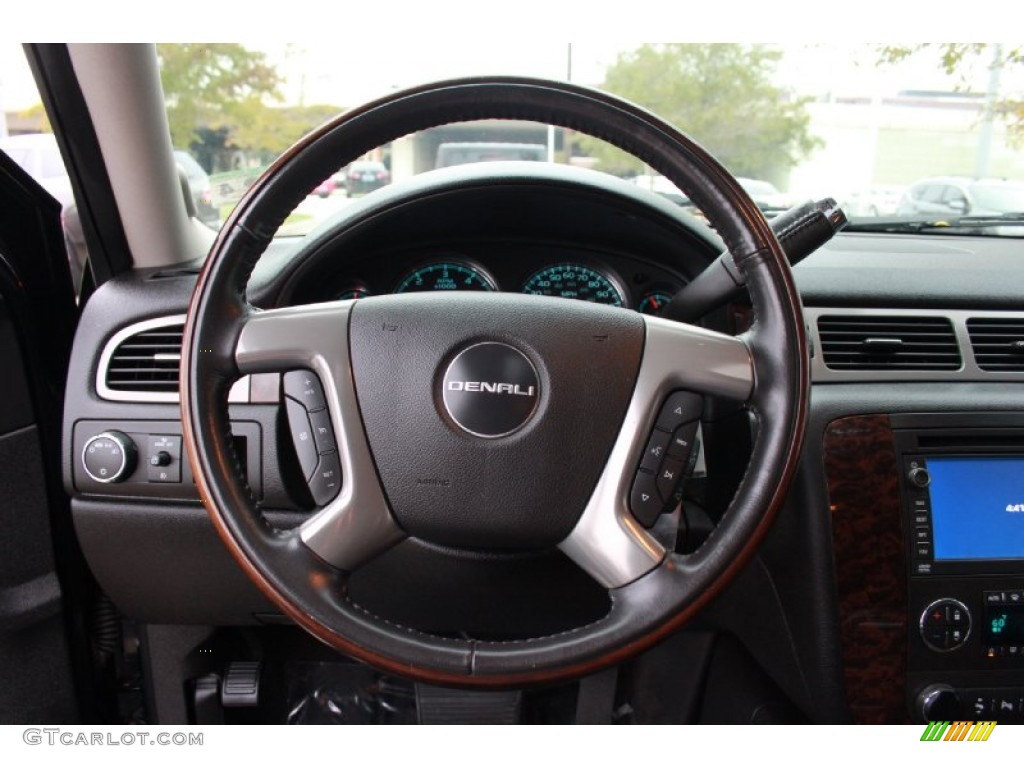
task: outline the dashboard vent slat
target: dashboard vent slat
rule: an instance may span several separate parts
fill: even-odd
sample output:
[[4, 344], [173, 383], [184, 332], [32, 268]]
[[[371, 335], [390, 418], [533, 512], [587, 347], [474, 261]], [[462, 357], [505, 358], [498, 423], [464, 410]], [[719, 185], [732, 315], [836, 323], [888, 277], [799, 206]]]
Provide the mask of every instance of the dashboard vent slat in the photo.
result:
[[968, 318], [967, 327], [976, 363], [980, 369], [990, 371], [1024, 371], [1024, 316], [1017, 318]]
[[117, 345], [108, 362], [105, 374], [106, 386], [112, 390], [128, 392], [177, 393], [183, 330], [183, 324], [175, 323], [141, 331], [130, 336]]
[[818, 331], [824, 363], [829, 369], [874, 371], [891, 370], [933, 370], [940, 371], [959, 370], [963, 363], [952, 323], [949, 318], [932, 316], [921, 317], [872, 315], [845, 316], [833, 315], [818, 317]]

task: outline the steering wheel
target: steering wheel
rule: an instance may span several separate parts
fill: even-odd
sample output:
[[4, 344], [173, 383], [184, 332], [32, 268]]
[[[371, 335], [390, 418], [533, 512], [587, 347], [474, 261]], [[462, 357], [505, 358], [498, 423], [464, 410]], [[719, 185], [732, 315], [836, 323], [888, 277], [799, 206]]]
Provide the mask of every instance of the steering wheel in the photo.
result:
[[[183, 436], [202, 498], [221, 538], [247, 575], [290, 619], [335, 649], [393, 673], [442, 685], [521, 686], [589, 674], [645, 649], [683, 624], [720, 591], [751, 557], [784, 499], [801, 447], [808, 397], [808, 362], [801, 307], [784, 254], [762, 215], [728, 172], [692, 140], [645, 110], [607, 94], [569, 84], [520, 78], [484, 78], [443, 82], [400, 92], [343, 115], [303, 139], [274, 163], [245, 195], [223, 228], [198, 279], [186, 322], [181, 379]], [[517, 119], [559, 125], [596, 136], [639, 157], [679, 186], [703, 211], [745, 274], [756, 320], [741, 338], [581, 301], [508, 294], [407, 294], [260, 311], [247, 304], [244, 290], [253, 267], [284, 219], [326, 173], [386, 142], [439, 124], [482, 119]], [[397, 625], [353, 602], [348, 591], [349, 575], [408, 536], [468, 550], [559, 548], [609, 592], [610, 609], [599, 621], [551, 636], [504, 642], [440, 637]], [[338, 495], [295, 530], [277, 531], [263, 520], [233, 451], [227, 407], [227, 390], [240, 375], [299, 369], [318, 376], [336, 440], [342, 480]], [[756, 424], [751, 459], [734, 498], [712, 536], [693, 554], [667, 552], [636, 517], [632, 489], [647, 444], [671, 393], [699, 415], [701, 394], [744, 402]]]

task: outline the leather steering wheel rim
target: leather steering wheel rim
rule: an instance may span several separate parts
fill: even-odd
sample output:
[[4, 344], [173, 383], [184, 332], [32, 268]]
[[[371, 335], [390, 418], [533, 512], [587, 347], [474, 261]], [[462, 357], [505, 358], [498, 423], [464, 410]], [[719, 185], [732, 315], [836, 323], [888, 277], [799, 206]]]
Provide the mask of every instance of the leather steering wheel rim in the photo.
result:
[[[692, 140], [645, 110], [602, 92], [562, 83], [520, 78], [483, 78], [443, 82], [400, 92], [343, 115], [301, 140], [273, 164], [244, 196], [221, 231], [199, 277], [186, 322], [180, 383], [184, 440], [202, 498], [216, 530], [240, 566], [272, 602], [303, 628], [334, 648], [390, 672], [438, 684], [488, 687], [528, 685], [584, 675], [618, 662], [650, 646], [683, 624], [724, 588], [752, 556], [783, 501], [801, 449], [808, 401], [807, 349], [800, 303], [784, 253], [758, 209], [724, 168]], [[347, 572], [324, 561], [294, 532], [272, 530], [244, 482], [230, 435], [226, 393], [235, 379], [265, 363], [267, 371], [291, 361], [293, 368], [317, 359], [316, 354], [261, 360], [242, 352], [246, 330], [265, 315], [245, 302], [245, 287], [254, 266], [281, 223], [330, 168], [340, 167], [383, 143], [436, 125], [480, 119], [513, 119], [555, 124], [595, 136], [632, 153], [669, 178], [699, 206], [723, 239], [745, 276], [755, 312], [753, 327], [742, 338], [752, 366], [746, 405], [757, 425], [751, 460], [733, 502], [706, 543], [693, 554], [662, 553], [654, 566], [638, 576], [610, 582], [611, 609], [603, 619], [558, 635], [505, 643], [443, 638], [400, 627], [372, 614], [347, 599]], [[382, 546], [391, 532], [375, 531]]]

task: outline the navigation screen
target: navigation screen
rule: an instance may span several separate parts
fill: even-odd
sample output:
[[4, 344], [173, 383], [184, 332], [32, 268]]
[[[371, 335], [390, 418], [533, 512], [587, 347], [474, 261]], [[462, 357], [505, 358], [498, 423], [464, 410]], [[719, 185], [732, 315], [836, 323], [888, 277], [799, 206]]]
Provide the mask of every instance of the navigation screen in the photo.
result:
[[926, 463], [931, 479], [929, 489], [931, 497], [935, 560], [967, 560], [1024, 559], [1024, 457], [963, 456], [957, 457], [928, 457]]

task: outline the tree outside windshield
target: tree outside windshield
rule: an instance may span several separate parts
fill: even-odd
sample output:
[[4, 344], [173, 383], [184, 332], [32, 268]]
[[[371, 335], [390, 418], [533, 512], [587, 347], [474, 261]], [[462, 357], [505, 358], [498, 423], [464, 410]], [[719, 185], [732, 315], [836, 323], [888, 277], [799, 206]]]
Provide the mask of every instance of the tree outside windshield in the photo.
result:
[[[334, 115], [400, 89], [434, 79], [497, 73], [561, 79], [608, 90], [654, 111], [702, 143], [737, 177], [767, 216], [809, 197], [835, 196], [851, 217], [885, 217], [907, 212], [906, 193], [911, 186], [933, 177], [1002, 180], [1002, 186], [976, 189], [992, 210], [1021, 210], [1024, 197], [1024, 107], [1024, 46], [1015, 44], [917, 45], [830, 44], [804, 45], [702, 44], [617, 45], [609, 43], [466, 44], [449, 53], [430, 45], [406, 45], [384, 57], [356, 36], [340, 45], [162, 44], [157, 46], [172, 141], [179, 154], [194, 159], [208, 179], [194, 173], [195, 208], [215, 227], [268, 163], [294, 141]], [[690, 200], [641, 162], [597, 140], [561, 128], [508, 122], [445, 126], [378, 147], [355, 165], [324, 169], [324, 178], [286, 224], [285, 233], [301, 233], [360, 197], [415, 174], [431, 171], [457, 156], [485, 162], [515, 155], [578, 166], [621, 177], [687, 207]], [[0, 80], [1, 134], [46, 131], [45, 117], [36, 103], [13, 104], [7, 82]]]

